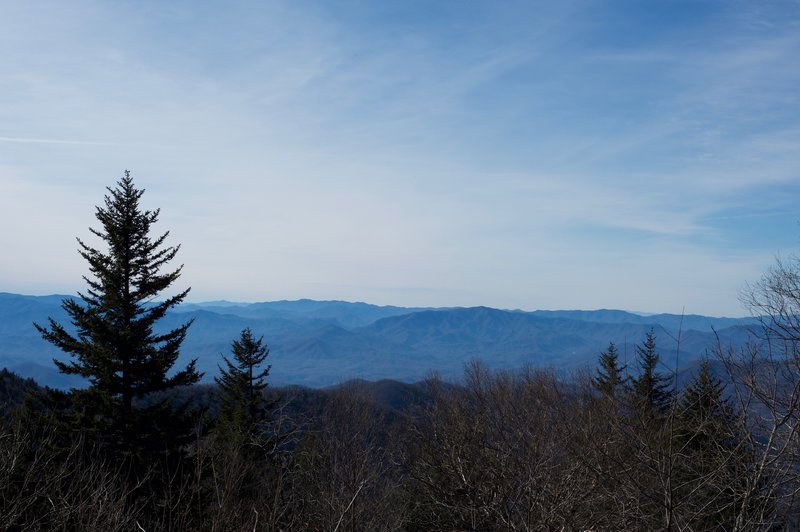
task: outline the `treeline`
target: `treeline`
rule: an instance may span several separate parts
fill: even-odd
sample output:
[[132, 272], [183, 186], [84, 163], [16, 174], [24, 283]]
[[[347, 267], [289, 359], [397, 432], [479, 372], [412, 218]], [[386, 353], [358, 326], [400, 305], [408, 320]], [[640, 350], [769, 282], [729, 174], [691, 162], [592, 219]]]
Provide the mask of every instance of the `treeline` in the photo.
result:
[[[672, 385], [663, 386], [661, 397], [643, 383], [668, 384], [660, 370], [647, 376], [646, 365], [657, 353], [652, 335], [640, 347], [633, 372], [609, 362], [613, 347], [602, 354], [597, 371], [565, 379], [539, 368], [494, 372], [478, 361], [467, 366], [462, 382], [450, 385], [435, 378], [402, 388], [408, 393], [400, 410], [374, 398], [374, 385], [356, 382], [326, 391], [302, 389], [259, 390], [248, 399], [243, 378], [233, 393], [223, 386], [198, 385], [182, 389], [180, 403], [197, 414], [191, 440], [181, 446], [178, 461], [152, 456], [132, 474], [132, 457], [115, 455], [101, 435], [64, 430], [63, 421], [20, 410], [8, 417], [0, 435], [0, 529], [11, 530], [688, 530], [776, 530], [794, 527], [798, 513], [793, 494], [800, 486], [793, 435], [777, 425], [771, 432], [762, 413], [740, 411], [733, 393], [702, 364], [688, 386], [675, 395]], [[246, 410], [250, 399], [258, 400], [253, 410]], [[617, 379], [609, 376], [609, 368], [617, 368]]]
[[21, 405], [28, 394], [38, 389], [38, 386], [34, 380], [29, 378], [25, 379], [3, 367], [0, 371], [0, 409], [6, 409], [13, 406], [17, 406]]

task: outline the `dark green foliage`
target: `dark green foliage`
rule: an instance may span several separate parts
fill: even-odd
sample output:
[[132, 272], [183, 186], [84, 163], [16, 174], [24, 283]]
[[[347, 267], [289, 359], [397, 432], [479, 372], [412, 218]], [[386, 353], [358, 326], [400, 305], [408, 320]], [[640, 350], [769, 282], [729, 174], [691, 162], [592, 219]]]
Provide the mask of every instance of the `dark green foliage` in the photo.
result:
[[701, 363], [700, 369], [693, 379], [684, 390], [678, 408], [680, 419], [685, 426], [693, 428], [693, 445], [700, 447], [706, 447], [712, 442], [719, 444], [724, 443], [727, 439], [721, 436], [730, 436], [735, 417], [729, 402], [724, 396], [725, 387], [721, 380], [712, 375], [709, 361], [704, 359]]
[[617, 397], [622, 390], [626, 386], [629, 379], [625, 374], [626, 366], [619, 366], [618, 353], [615, 344], [611, 341], [606, 351], [600, 354], [599, 363], [600, 367], [598, 368], [596, 376], [592, 379], [593, 386], [604, 396], [612, 398]]
[[662, 415], [667, 412], [673, 399], [673, 395], [669, 388], [669, 378], [658, 371], [660, 357], [656, 349], [656, 338], [652, 328], [647, 334], [643, 344], [635, 346], [639, 371], [639, 375], [632, 379], [632, 391], [635, 408], [645, 415]]
[[[744, 452], [739, 452], [734, 415], [730, 406], [723, 396], [724, 387], [720, 381], [711, 375], [708, 360], [703, 360], [699, 371], [684, 391], [678, 405], [675, 435], [675, 448], [680, 459], [676, 461], [676, 477], [680, 493], [688, 506], [713, 509], [713, 512], [702, 512], [701, 517], [694, 525], [703, 529], [713, 528], [727, 530], [733, 529], [736, 508], [737, 480], [734, 476], [738, 467], [743, 467]], [[701, 482], [716, 477], [718, 482]]]
[[262, 343], [263, 337], [255, 339], [250, 328], [245, 328], [238, 339], [232, 342], [233, 363], [227, 356], [223, 356], [226, 367], [220, 369], [221, 375], [215, 379], [219, 386], [219, 410], [217, 432], [220, 436], [242, 441], [246, 441], [258, 436], [269, 418], [269, 406], [264, 396], [264, 391], [267, 386], [265, 379], [269, 374], [271, 365], [262, 366], [269, 353], [268, 347]]
[[0, 371], [0, 414], [6, 409], [21, 405], [28, 394], [39, 388], [35, 381], [29, 378], [23, 378], [3, 367]]
[[725, 387], [721, 380], [712, 375], [708, 360], [703, 360], [699, 371], [684, 390], [676, 411], [675, 448], [677, 455], [675, 477], [678, 494], [686, 507], [685, 514], [696, 515], [692, 528], [707, 530], [733, 530], [737, 515], [746, 522], [753, 516], [764, 514], [765, 506], [770, 502], [759, 494], [762, 490], [758, 489], [748, 496], [748, 473], [754, 467], [754, 453], [746, 437], [746, 427], [739, 426], [739, 419], [725, 394]]
[[78, 239], [81, 255], [89, 264], [90, 276], [85, 276], [88, 288], [85, 294], [79, 292], [80, 300], [65, 299], [62, 304], [76, 332], [72, 333], [50, 317], [48, 326], [35, 324], [43, 338], [73, 357], [69, 362], [53, 361], [62, 373], [82, 376], [90, 381], [87, 389], [71, 391], [68, 418], [73, 429], [98, 436], [104, 449], [116, 458], [132, 458], [134, 462], [144, 464], [154, 455], [174, 454], [187, 440], [190, 422], [182, 409], [173, 407], [167, 399], [141, 407], [136, 403], [152, 394], [164, 392], [197, 382], [200, 378], [193, 361], [180, 371], [172, 372], [191, 321], [166, 333], [154, 333], [154, 326], [170, 308], [180, 303], [188, 293], [188, 289], [157, 303], [155, 299], [178, 279], [182, 268], [166, 272], [161, 271], [177, 254], [179, 246], [164, 246], [168, 232], [152, 240], [150, 233], [160, 211], [141, 210], [139, 203], [144, 191], [136, 189], [128, 171], [113, 190], [109, 187], [104, 206], [96, 209], [95, 215], [102, 228], [89, 230], [102, 240], [106, 250], [99, 250]]

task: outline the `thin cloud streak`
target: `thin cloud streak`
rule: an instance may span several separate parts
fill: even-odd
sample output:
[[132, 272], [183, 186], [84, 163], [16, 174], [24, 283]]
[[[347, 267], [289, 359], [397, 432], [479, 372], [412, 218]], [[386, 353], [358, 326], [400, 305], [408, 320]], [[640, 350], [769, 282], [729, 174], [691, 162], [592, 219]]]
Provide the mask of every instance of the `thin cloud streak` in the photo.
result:
[[80, 145], [95, 146], [131, 146], [131, 144], [113, 142], [97, 141], [74, 140], [52, 139], [25, 138], [21, 137], [10, 137], [0, 136], [0, 142], [21, 143], [46, 144]]

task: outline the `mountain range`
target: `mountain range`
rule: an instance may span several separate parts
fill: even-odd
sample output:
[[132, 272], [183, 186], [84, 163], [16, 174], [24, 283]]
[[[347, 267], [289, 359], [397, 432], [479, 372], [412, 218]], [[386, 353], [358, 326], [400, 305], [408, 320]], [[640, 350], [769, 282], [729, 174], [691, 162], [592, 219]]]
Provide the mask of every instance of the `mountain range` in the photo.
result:
[[[277, 384], [297, 384], [317, 387], [326, 386], [354, 378], [370, 380], [389, 378], [411, 383], [436, 373], [447, 379], [457, 379], [468, 360], [480, 359], [492, 368], [515, 368], [528, 364], [548, 367], [565, 372], [596, 365], [598, 356], [613, 340], [625, 361], [632, 365], [635, 345], [641, 342], [649, 328], [654, 328], [663, 363], [670, 369], [692, 367], [718, 340], [735, 345], [743, 344], [758, 321], [753, 318], [721, 318], [693, 315], [656, 314], [644, 315], [618, 310], [519, 311], [483, 307], [461, 308], [414, 308], [335, 301], [304, 300], [244, 304], [221, 301], [180, 305], [167, 314], [158, 326], [163, 331], [194, 320], [183, 346], [180, 364], [197, 357], [199, 370], [204, 372], [207, 381], [217, 374], [222, 355], [230, 353], [230, 343], [247, 326], [270, 347], [271, 381]], [[0, 365], [42, 384], [63, 388], [82, 385], [78, 378], [58, 374], [51, 359], [67, 357], [41, 338], [32, 323], [46, 324], [48, 316], [67, 326], [70, 320], [61, 307], [61, 300], [72, 296], [34, 296], [0, 293]]]

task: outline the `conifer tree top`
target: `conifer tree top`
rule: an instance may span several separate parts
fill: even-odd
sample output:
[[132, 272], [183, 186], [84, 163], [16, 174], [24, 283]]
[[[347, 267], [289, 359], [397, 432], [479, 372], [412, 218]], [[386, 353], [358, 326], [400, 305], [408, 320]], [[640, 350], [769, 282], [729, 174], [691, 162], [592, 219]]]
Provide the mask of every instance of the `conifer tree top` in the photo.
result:
[[108, 186], [103, 205], [96, 208], [95, 216], [100, 223], [100, 228], [90, 228], [91, 233], [99, 237], [104, 246], [98, 249], [78, 238], [80, 255], [88, 262], [90, 274], [84, 277], [88, 287], [85, 293], [79, 293], [82, 303], [69, 299], [62, 303], [78, 334], [72, 334], [50, 318], [48, 327], [36, 325], [43, 337], [73, 357], [69, 363], [54, 361], [61, 372], [83, 376], [89, 380], [91, 389], [122, 400], [126, 410], [131, 410], [133, 398], [149, 393], [199, 381], [194, 360], [184, 369], [168, 377], [191, 322], [163, 334], [154, 333], [153, 327], [167, 312], [186, 297], [188, 289], [158, 302], [154, 300], [180, 277], [182, 265], [173, 270], [163, 271], [175, 257], [181, 246], [166, 246], [167, 232], [155, 238], [151, 237], [152, 226], [158, 221], [159, 210], [142, 210], [139, 202], [145, 190], [136, 188], [128, 170], [113, 189]]

